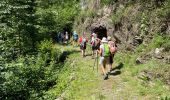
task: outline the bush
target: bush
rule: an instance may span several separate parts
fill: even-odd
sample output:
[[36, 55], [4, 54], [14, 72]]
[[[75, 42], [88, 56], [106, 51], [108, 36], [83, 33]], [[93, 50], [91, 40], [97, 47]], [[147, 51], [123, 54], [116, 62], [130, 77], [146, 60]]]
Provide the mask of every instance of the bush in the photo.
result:
[[[166, 45], [170, 44], [167, 42], [169, 41], [168, 38], [169, 37], [163, 36], [156, 34], [153, 39], [150, 46], [153, 48], [165, 47], [164, 46], [166, 47], [166, 46]], [[167, 45], [167, 47], [167, 49], [168, 47]]]
[[167, 37], [163, 40], [165, 41], [162, 45], [163, 48], [165, 48], [165, 51], [170, 51], [170, 38], [168, 37]]
[[39, 45], [38, 43], [38, 48], [39, 52], [44, 53], [50, 52], [52, 49], [52, 40], [47, 41], [49, 40], [43, 40], [45, 41], [41, 41]]
[[170, 1], [168, 0], [167, 0], [164, 2], [164, 6], [159, 10], [158, 15], [160, 17], [164, 17], [168, 19], [170, 15]]
[[17, 59], [16, 60], [9, 63], [6, 63], [3, 70], [0, 74], [1, 74], [0, 90], [1, 94], [0, 95], [0, 99], [8, 99], [6, 100], [13, 99], [17, 100], [24, 99], [36, 99], [42, 96], [43, 92], [43, 91], [47, 90], [52, 86], [56, 84], [56, 81], [58, 77], [59, 70], [63, 69], [61, 68], [63, 67], [59, 64], [57, 64], [59, 58], [58, 58], [61, 54], [58, 49], [52, 47], [52, 45], [51, 41], [46, 41], [48, 40], [41, 42], [41, 46], [39, 48], [40, 52], [36, 55], [32, 55], [22, 56]]

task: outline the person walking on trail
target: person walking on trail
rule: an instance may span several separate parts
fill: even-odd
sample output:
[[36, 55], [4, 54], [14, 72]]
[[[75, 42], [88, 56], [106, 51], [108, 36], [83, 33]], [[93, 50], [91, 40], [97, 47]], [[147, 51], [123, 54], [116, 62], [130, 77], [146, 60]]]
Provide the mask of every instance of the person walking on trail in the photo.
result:
[[94, 56], [96, 53], [97, 48], [96, 47], [97, 44], [96, 41], [97, 43], [96, 38], [96, 34], [94, 32], [91, 36], [91, 42], [92, 54], [92, 58], [94, 58]]
[[100, 54], [100, 62], [99, 63], [101, 67], [101, 72], [104, 76], [104, 80], [106, 80], [108, 77], [108, 72], [107, 74], [108, 70], [107, 72], [107, 66], [109, 66], [109, 63], [110, 59], [109, 61], [110, 52], [110, 48], [108, 44], [107, 38], [105, 37], [103, 37], [101, 41], [100, 49], [96, 51]]
[[61, 43], [63, 44], [64, 43], [64, 39], [65, 37], [63, 31], [61, 34]]
[[65, 42], [67, 45], [69, 37], [68, 35], [68, 32], [66, 30], [65, 37]]
[[75, 46], [76, 45], [77, 47], [78, 35], [76, 31], [74, 31], [73, 34], [73, 46]]
[[86, 45], [88, 41], [84, 34], [79, 38], [79, 42], [82, 56], [85, 57], [85, 55]]
[[115, 41], [112, 41], [110, 36], [107, 37], [109, 48], [110, 46], [110, 54], [109, 61], [109, 65], [110, 69], [109, 67], [111, 73], [112, 67], [112, 65], [114, 61], [113, 59], [115, 54], [117, 51], [117, 44], [116, 46]]

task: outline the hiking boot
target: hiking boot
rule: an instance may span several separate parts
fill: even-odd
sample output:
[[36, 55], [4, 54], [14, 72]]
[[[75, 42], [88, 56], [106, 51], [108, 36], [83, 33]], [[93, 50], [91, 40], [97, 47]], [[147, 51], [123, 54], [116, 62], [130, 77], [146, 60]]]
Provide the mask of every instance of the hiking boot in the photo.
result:
[[107, 80], [108, 78], [108, 74], [104, 75], [104, 80]]
[[107, 71], [107, 75], [110, 75], [111, 74], [110, 70], [108, 73]]

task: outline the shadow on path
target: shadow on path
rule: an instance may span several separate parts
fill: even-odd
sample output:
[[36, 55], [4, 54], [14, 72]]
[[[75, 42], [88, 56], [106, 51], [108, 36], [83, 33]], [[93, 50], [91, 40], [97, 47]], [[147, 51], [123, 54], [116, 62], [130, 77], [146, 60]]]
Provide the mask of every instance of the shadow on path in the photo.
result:
[[59, 60], [61, 61], [59, 62], [64, 62], [68, 56], [69, 55], [71, 54], [81, 52], [78, 50], [73, 50], [71, 51], [63, 51], [63, 52], [60, 56]]
[[121, 62], [120, 64], [111, 70], [110, 75], [116, 76], [117, 75], [121, 74], [121, 69], [123, 68], [124, 64]]

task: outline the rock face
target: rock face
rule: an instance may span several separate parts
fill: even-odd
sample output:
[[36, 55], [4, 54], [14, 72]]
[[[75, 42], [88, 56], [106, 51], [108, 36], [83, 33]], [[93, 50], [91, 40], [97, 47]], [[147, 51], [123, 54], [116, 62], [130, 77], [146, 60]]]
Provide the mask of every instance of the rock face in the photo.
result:
[[[157, 0], [146, 1], [145, 3], [142, 3], [141, 0], [115, 0], [115, 2], [114, 3], [103, 6], [100, 5], [100, 0], [94, 0], [90, 2], [90, 0], [86, 2], [86, 10], [93, 11], [93, 14], [87, 17], [83, 17], [81, 21], [77, 23], [77, 28], [81, 30], [82, 31], [87, 31], [88, 33], [97, 32], [103, 30], [107, 30], [100, 33], [105, 34], [114, 38], [118, 44], [119, 50], [123, 50], [122, 49], [130, 51], [134, 51], [136, 47], [137, 47], [141, 44], [145, 45], [146, 46], [150, 43], [153, 38], [153, 34], [157, 33], [161, 33], [161, 35], [165, 35], [170, 36], [170, 22], [168, 18], [162, 19], [161, 21], [157, 14], [152, 12], [153, 9], [157, 9], [164, 1]], [[159, 54], [154, 58], [163, 59], [163, 57]]]
[[165, 48], [156, 48], [154, 54], [155, 52], [155, 58], [159, 59], [163, 59], [165, 57], [163, 57], [162, 53], [164, 49]]
[[[91, 22], [92, 23], [87, 26], [90, 26], [89, 30], [92, 31], [93, 31], [97, 28], [101, 27], [106, 29], [107, 31], [107, 35], [112, 37], [116, 39], [116, 42], [120, 44], [129, 47], [126, 45], [132, 45], [133, 47], [137, 46], [143, 42], [143, 39], [137, 36], [139, 32], [139, 23], [137, 22], [134, 23], [131, 18], [132, 14], [129, 13], [133, 13], [133, 15], [137, 14], [140, 9], [140, 7], [141, 6], [137, 5], [131, 8], [130, 7], [128, 8], [126, 13], [124, 12], [125, 6], [122, 4], [118, 4], [120, 3], [107, 7], [106, 6], [101, 9], [100, 9], [96, 11], [97, 15]], [[113, 16], [117, 16], [114, 18], [111, 16]], [[119, 18], [115, 18], [117, 17], [121, 17]], [[118, 10], [121, 9], [121, 11]], [[120, 14], [120, 15], [117, 14], [121, 13]], [[126, 14], [128, 15], [123, 15]]]

